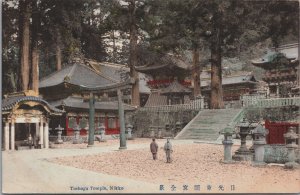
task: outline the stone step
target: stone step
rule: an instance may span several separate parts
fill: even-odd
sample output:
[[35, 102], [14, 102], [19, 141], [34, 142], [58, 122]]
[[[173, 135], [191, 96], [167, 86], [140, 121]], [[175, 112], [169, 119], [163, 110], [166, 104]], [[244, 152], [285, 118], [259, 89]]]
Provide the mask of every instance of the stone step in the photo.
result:
[[198, 115], [193, 119], [191, 123], [188, 124], [176, 138], [179, 139], [194, 139], [212, 141], [216, 141], [220, 135], [219, 136], [219, 131], [228, 125], [241, 110], [239, 109], [222, 109], [220, 110], [208, 110], [200, 111]]

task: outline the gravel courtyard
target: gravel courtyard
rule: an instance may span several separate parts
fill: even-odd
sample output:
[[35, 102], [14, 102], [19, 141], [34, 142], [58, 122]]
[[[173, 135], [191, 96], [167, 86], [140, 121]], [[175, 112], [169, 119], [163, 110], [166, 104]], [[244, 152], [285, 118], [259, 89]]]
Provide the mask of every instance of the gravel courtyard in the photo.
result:
[[[165, 163], [166, 159], [163, 149], [164, 140], [158, 140], [159, 149], [158, 160], [154, 161], [150, 152], [147, 148], [135, 150], [112, 151], [112, 152], [87, 155], [53, 158], [49, 161], [59, 164], [111, 175], [137, 180], [150, 182], [159, 185], [164, 185], [168, 190], [173, 185], [182, 190], [183, 185], [188, 185], [187, 192], [209, 192], [224, 193], [249, 192], [253, 193], [258, 192], [284, 192], [295, 193], [300, 191], [300, 170], [286, 170], [281, 166], [267, 166], [263, 168], [252, 167], [249, 162], [240, 162], [233, 164], [225, 164], [221, 163], [223, 156], [223, 146], [219, 145], [199, 143], [179, 145], [173, 144], [174, 151], [172, 155], [173, 160], [171, 164]], [[127, 141], [132, 144], [150, 143], [152, 139], [138, 139]], [[118, 140], [109, 140], [105, 143], [95, 143], [96, 147], [100, 145], [114, 145], [119, 143]], [[75, 145], [64, 144], [56, 147], [71, 147]], [[200, 185], [200, 191], [194, 190], [194, 185]], [[76, 145], [75, 147], [86, 147], [86, 143], [82, 145]], [[233, 146], [233, 151], [237, 150], [238, 146]], [[209, 191], [207, 188], [208, 185], [212, 187]]]

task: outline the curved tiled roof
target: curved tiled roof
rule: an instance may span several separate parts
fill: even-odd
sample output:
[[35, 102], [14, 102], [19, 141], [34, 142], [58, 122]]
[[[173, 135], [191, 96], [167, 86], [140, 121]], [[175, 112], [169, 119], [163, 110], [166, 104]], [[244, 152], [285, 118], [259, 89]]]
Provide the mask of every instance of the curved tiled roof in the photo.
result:
[[[161, 94], [160, 91], [152, 91], [144, 107], [158, 106], [167, 105], [168, 105], [167, 98], [167, 96]], [[190, 103], [190, 99], [188, 95], [184, 95], [184, 104], [186, 104]]]
[[299, 48], [299, 44], [297, 43], [293, 43], [295, 44], [290, 44], [279, 46], [275, 51], [275, 48], [271, 48], [274, 50], [269, 50], [267, 54], [258, 59], [252, 60], [252, 64], [256, 65], [260, 65], [270, 63], [277, 55], [281, 54], [291, 61], [292, 62], [299, 60], [298, 52]]
[[[66, 98], [52, 102], [50, 102], [51, 105], [56, 107], [59, 106], [63, 105], [63, 106], [71, 108], [76, 108], [88, 110], [89, 108], [89, 103], [88, 101], [84, 101], [83, 98], [79, 97], [74, 97], [70, 96]], [[118, 102], [116, 101], [96, 101], [95, 104], [95, 109], [98, 110], [118, 110]], [[124, 109], [124, 110], [131, 111], [129, 110], [134, 110], [137, 109], [133, 106], [126, 104], [123, 103]]]
[[140, 72], [146, 72], [150, 70], [155, 70], [166, 67], [170, 67], [174, 66], [179, 68], [182, 69], [187, 70], [192, 67], [191, 66], [191, 65], [185, 62], [178, 57], [175, 56], [170, 54], [164, 54], [166, 55], [162, 55], [158, 60], [159, 61], [153, 62], [153, 63], [142, 66], [136, 66], [135, 69]]
[[52, 106], [46, 101], [39, 97], [31, 96], [11, 96], [13, 97], [9, 97], [3, 100], [2, 101], [2, 111], [9, 111], [13, 109], [16, 104], [26, 101], [30, 101], [39, 102], [45, 105], [52, 111], [56, 113], [61, 113], [65, 112]]
[[67, 66], [60, 70], [53, 73], [48, 76], [41, 79], [39, 84], [39, 88], [43, 88], [53, 86], [55, 86], [65, 82], [75, 85], [81, 85], [89, 87], [93, 87], [103, 85], [108, 85], [116, 83], [113, 79], [111, 79], [107, 76], [100, 74], [97, 73], [87, 66], [86, 65], [76, 64], [72, 64], [74, 65]]
[[172, 94], [190, 94], [191, 92], [191, 90], [190, 89], [185, 87], [178, 82], [176, 78], [175, 79], [168, 87], [167, 87], [163, 89], [162, 90], [161, 94], [163, 95]]
[[[129, 74], [130, 69], [124, 65], [120, 64], [116, 64], [107, 62], [97, 62], [92, 60], [88, 60], [89, 63], [92, 67], [94, 69], [111, 78], [117, 81], [117, 82], [121, 82], [121, 76], [122, 72]], [[143, 93], [150, 94], [150, 89], [147, 85], [147, 79], [145, 74], [141, 73], [139, 73], [139, 89], [140, 93]]]
[[[227, 77], [223, 77], [222, 80], [222, 85], [228, 85], [244, 83], [257, 83], [257, 82], [254, 76], [250, 74], [251, 75], [247, 74], [249, 75], [239, 75]], [[211, 80], [209, 79], [207, 80], [201, 80], [201, 87], [205, 87], [210, 86], [211, 82]]]

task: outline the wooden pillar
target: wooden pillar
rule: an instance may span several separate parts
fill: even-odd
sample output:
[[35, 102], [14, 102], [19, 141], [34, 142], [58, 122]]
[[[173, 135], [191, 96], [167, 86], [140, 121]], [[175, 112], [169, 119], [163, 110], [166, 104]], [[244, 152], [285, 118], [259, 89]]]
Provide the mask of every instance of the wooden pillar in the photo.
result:
[[49, 148], [49, 125], [46, 121], [44, 129], [44, 148], [47, 148], [45, 149]]
[[44, 140], [44, 135], [43, 130], [44, 132], [43, 127], [43, 118], [41, 118], [40, 121], [39, 134], [40, 132], [39, 137], [40, 138], [39, 141], [40, 139], [41, 148], [43, 148]]
[[9, 123], [7, 122], [5, 122], [4, 133], [4, 150], [9, 150]]
[[15, 124], [13, 120], [11, 123], [11, 150], [15, 150]]

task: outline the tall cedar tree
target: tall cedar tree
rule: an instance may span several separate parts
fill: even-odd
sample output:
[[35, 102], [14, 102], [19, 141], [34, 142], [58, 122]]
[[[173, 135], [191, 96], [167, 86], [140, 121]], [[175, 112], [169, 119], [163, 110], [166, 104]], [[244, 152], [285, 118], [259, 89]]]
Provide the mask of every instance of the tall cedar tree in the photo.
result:
[[137, 32], [136, 15], [135, 17], [136, 9], [136, 4], [135, 0], [131, 0], [127, 3], [129, 3], [128, 9], [128, 13], [130, 29], [130, 54], [129, 59], [130, 75], [134, 80], [134, 82], [132, 86], [131, 94], [132, 100], [131, 104], [135, 106], [140, 106], [140, 102], [139, 85], [139, 79], [138, 72], [134, 69], [137, 65]]
[[31, 48], [32, 52], [31, 57], [32, 57], [31, 62], [31, 72], [32, 78], [31, 89], [37, 93], [38, 95], [39, 89], [39, 50], [38, 45], [39, 39], [40, 19], [40, 17], [38, 7], [38, 2], [33, 1], [32, 10], [33, 10], [32, 19], [32, 25]]
[[24, 90], [28, 90], [29, 87], [30, 65], [29, 57], [30, 53], [30, 27], [31, 7], [31, 1], [29, 0], [20, 0], [20, 28], [19, 27], [20, 34], [19, 32], [20, 38], [20, 46], [21, 44], [20, 51], [20, 61], [21, 67], [20, 71], [21, 75], [21, 90], [26, 91]]

